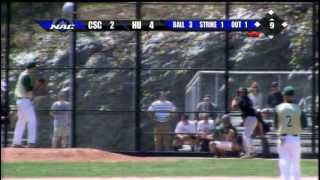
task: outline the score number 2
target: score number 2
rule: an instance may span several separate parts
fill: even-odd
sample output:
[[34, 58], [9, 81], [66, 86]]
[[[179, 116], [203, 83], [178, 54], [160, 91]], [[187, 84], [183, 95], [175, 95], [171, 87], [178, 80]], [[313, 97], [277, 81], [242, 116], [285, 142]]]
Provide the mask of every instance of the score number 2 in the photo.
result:
[[114, 21], [110, 21], [109, 23], [110, 25], [110, 29], [114, 29], [114, 26], [115, 22]]

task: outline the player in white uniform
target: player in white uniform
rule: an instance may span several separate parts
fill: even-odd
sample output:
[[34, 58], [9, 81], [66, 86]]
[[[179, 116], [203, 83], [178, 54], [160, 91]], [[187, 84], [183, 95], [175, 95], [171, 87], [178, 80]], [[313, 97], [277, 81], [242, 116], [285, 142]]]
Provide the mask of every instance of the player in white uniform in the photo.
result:
[[284, 88], [283, 93], [284, 102], [276, 106], [276, 110], [275, 125], [279, 132], [280, 138], [278, 144], [279, 161], [280, 175], [282, 180], [290, 180], [290, 176], [295, 180], [300, 180], [300, 159], [301, 155], [300, 142], [300, 138], [299, 136], [301, 132], [302, 128], [305, 128], [307, 124], [305, 119], [303, 113], [298, 105], [298, 104], [293, 103], [293, 98], [295, 90], [292, 86], [288, 86]]
[[231, 117], [227, 114], [225, 114], [220, 120], [220, 122], [222, 122], [219, 126], [214, 129], [212, 136], [212, 141], [210, 141], [209, 146], [210, 152], [214, 153], [216, 157], [218, 157], [222, 156], [227, 152], [239, 152], [241, 148], [239, 144], [237, 142], [237, 131], [233, 126], [231, 122]]
[[25, 128], [27, 122], [28, 126], [27, 124], [28, 132], [28, 145], [25, 147], [35, 147], [36, 139], [36, 135], [37, 121], [34, 109], [32, 102], [33, 94], [33, 82], [31, 74], [33, 70], [36, 66], [36, 62], [32, 62], [27, 65], [26, 70], [21, 73], [16, 84], [15, 92], [17, 108], [18, 119], [15, 127], [12, 147], [20, 148], [25, 146], [22, 146], [22, 138]]

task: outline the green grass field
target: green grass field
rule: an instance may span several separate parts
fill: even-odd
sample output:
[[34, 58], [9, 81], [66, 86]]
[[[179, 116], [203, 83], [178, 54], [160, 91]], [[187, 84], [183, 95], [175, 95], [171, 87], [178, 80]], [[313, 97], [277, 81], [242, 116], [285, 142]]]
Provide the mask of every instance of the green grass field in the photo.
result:
[[[123, 176], [278, 176], [277, 164], [276, 160], [255, 159], [251, 160], [235, 159], [202, 159], [200, 160], [185, 160], [153, 162], [126, 162], [110, 163], [106, 162], [92, 163], [49, 163], [44, 162], [22, 163], [2, 163], [1, 168], [1, 174], [5, 177], [87, 177], [110, 176], [116, 177]], [[302, 176], [318, 176], [318, 160], [301, 160]]]

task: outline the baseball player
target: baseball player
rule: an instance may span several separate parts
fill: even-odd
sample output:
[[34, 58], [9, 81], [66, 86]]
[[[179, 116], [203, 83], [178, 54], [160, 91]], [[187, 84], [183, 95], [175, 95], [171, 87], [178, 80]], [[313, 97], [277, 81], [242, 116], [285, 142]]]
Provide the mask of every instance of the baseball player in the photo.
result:
[[32, 74], [33, 70], [36, 66], [36, 62], [32, 62], [27, 64], [25, 71], [24, 71], [20, 74], [16, 84], [15, 92], [17, 109], [18, 119], [15, 127], [12, 147], [21, 148], [25, 146], [22, 146], [22, 137], [25, 129], [26, 123], [28, 124], [27, 129], [28, 127], [28, 145], [25, 147], [35, 147], [36, 139], [36, 133], [37, 121], [34, 109], [32, 102], [33, 94], [33, 83]]
[[244, 132], [242, 137], [243, 139], [243, 145], [245, 152], [245, 154], [241, 157], [244, 158], [251, 158], [254, 156], [254, 152], [252, 142], [252, 135], [255, 128], [257, 124], [256, 112], [254, 108], [253, 107], [252, 103], [248, 96], [247, 89], [242, 87], [240, 87], [237, 92], [237, 96], [232, 100], [232, 108], [234, 109], [238, 108], [240, 109], [242, 113], [242, 117], [244, 121]]
[[60, 92], [57, 97], [57, 101], [53, 103], [50, 114], [54, 117], [53, 125], [54, 129], [53, 130], [52, 143], [52, 147], [55, 148], [59, 147], [58, 144], [60, 144], [62, 148], [66, 148], [68, 144], [69, 135], [71, 123], [71, 116], [70, 109], [71, 111], [71, 106], [69, 102], [65, 100], [65, 96], [64, 92]]
[[237, 142], [237, 138], [236, 137], [237, 133], [236, 129], [232, 126], [230, 117], [227, 113], [221, 118], [222, 124], [213, 130], [213, 141], [210, 141], [209, 146], [210, 152], [214, 153], [216, 157], [219, 157], [223, 155], [226, 151], [231, 152], [239, 152], [240, 150], [240, 146]]
[[275, 112], [276, 110], [275, 117], [275, 125], [279, 132], [280, 137], [278, 144], [279, 161], [280, 175], [282, 180], [289, 180], [291, 176], [295, 180], [300, 180], [300, 157], [301, 153], [300, 146], [300, 137], [301, 129], [306, 127], [307, 125], [305, 117], [298, 104], [293, 103], [293, 98], [295, 91], [292, 86], [288, 86], [284, 88], [283, 93], [284, 102], [275, 107]]

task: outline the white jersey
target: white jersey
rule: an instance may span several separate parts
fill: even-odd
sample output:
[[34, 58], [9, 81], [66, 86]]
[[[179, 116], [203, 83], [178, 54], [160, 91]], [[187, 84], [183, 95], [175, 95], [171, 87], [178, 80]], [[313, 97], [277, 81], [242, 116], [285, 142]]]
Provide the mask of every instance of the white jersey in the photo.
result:
[[214, 120], [208, 120], [207, 122], [204, 120], [202, 120], [198, 122], [197, 127], [197, 132], [200, 133], [211, 133], [215, 126], [214, 124]]
[[184, 121], [179, 121], [175, 129], [175, 133], [179, 134], [180, 133], [196, 133], [196, 128], [194, 122], [193, 122], [189, 120], [188, 121], [187, 123], [182, 122]]
[[155, 101], [149, 106], [148, 111], [155, 112], [155, 116], [157, 121], [160, 122], [164, 122], [168, 121], [168, 118], [170, 114], [170, 112], [172, 112], [176, 111], [176, 109], [175, 105], [171, 102], [166, 100], [164, 101], [156, 100], [158, 101]]

